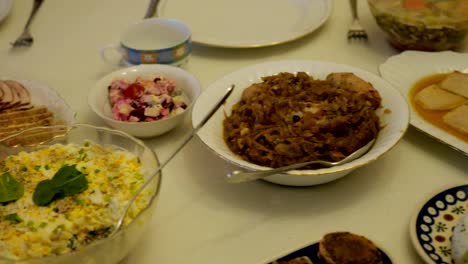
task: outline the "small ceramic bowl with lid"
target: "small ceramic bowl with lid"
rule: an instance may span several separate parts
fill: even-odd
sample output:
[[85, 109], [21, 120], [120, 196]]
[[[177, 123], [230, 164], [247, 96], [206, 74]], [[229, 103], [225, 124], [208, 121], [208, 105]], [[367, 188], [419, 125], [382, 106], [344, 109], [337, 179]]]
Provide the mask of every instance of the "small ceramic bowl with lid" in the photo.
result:
[[371, 12], [375, 18], [377, 23], [383, 31], [387, 33], [389, 42], [396, 48], [400, 50], [414, 50], [431, 51], [454, 50], [458, 48], [463, 44], [468, 32], [468, 1], [464, 0], [440, 0], [436, 1], [430, 0], [368, 0], [369, 5]]

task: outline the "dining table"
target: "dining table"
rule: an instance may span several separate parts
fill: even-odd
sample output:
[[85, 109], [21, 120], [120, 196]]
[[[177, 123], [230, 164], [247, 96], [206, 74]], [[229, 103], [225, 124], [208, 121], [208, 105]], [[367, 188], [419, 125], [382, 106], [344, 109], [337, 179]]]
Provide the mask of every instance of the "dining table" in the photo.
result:
[[[468, 160], [466, 155], [410, 126], [403, 137], [391, 150], [378, 159], [338, 180], [320, 185], [305, 187], [288, 187], [259, 180], [238, 184], [227, 183], [224, 175], [237, 168], [210, 151], [198, 137], [193, 138], [162, 171], [162, 185], [152, 219], [138, 244], [119, 264], [151, 264], [206, 263], [241, 264], [267, 263], [319, 240], [326, 233], [337, 231], [348, 231], [368, 237], [389, 255], [394, 263], [409, 264], [423, 263], [411, 243], [409, 232], [410, 218], [425, 197], [444, 186], [466, 183], [468, 179]], [[106, 125], [87, 105], [87, 95], [90, 88], [102, 77], [120, 67], [105, 63], [100, 56], [100, 49], [109, 44], [118, 43], [123, 30], [131, 24], [143, 19], [149, 0], [83, 0], [77, 1], [45, 0], [30, 26], [34, 41], [31, 47], [12, 48], [11, 44], [21, 32], [32, 8], [32, 0], [15, 0], [8, 15], [0, 24], [0, 78], [28, 79], [47, 84], [58, 92], [76, 113], [77, 122], [102, 126]], [[289, 42], [265, 47], [247, 48], [215, 47], [194, 43], [189, 60], [181, 67], [195, 75], [202, 85], [202, 91], [219, 78], [244, 67], [264, 62], [284, 60], [317, 60], [349, 65], [379, 75], [378, 67], [390, 57], [401, 52], [391, 46], [370, 12], [367, 1], [358, 1], [358, 9], [361, 22], [368, 34], [368, 40], [347, 40], [347, 31], [352, 19], [348, 0], [335, 0], [331, 14], [323, 25], [309, 34]], [[192, 125], [189, 115], [182, 125], [167, 133], [144, 141], [164, 161], [190, 133]], [[208, 5], [192, 11], [198, 13], [201, 18]], [[457, 52], [468, 53], [468, 41]], [[266, 8], [257, 12], [268, 13]]]

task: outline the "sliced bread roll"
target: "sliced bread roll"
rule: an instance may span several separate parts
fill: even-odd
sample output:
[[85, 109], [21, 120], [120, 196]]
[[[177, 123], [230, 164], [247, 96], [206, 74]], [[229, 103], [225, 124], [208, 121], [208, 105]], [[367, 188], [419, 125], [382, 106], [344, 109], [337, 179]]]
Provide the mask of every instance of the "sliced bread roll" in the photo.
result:
[[440, 83], [440, 87], [455, 94], [468, 98], [468, 73], [464, 73], [458, 72], [457, 71], [449, 75]]
[[452, 93], [440, 88], [436, 85], [430, 85], [417, 93], [415, 97], [415, 102], [423, 108], [429, 110], [449, 110], [455, 108], [468, 102], [468, 100], [461, 96]]
[[319, 255], [325, 264], [382, 264], [382, 257], [378, 249], [370, 240], [363, 236], [354, 234], [347, 232], [333, 232], [325, 235], [319, 242]]
[[468, 105], [463, 105], [454, 109], [443, 116], [443, 121], [450, 126], [459, 131], [463, 133], [467, 133], [468, 135]]

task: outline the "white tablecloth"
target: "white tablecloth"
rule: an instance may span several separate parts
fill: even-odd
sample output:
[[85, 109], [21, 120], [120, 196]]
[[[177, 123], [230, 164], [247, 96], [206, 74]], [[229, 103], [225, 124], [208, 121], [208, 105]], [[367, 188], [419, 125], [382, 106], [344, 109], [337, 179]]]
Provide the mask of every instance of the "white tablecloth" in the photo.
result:
[[[409, 237], [409, 220], [416, 206], [430, 193], [447, 184], [456, 184], [467, 180], [468, 165], [467, 157], [410, 127], [408, 132], [398, 145], [377, 161], [352, 173], [341, 180], [320, 186], [304, 188], [288, 188], [260, 181], [236, 185], [225, 183], [223, 175], [234, 168], [213, 154], [198, 140], [194, 140], [164, 169], [162, 190], [151, 226], [138, 245], [122, 263], [134, 264], [159, 263], [215, 263], [232, 264], [263, 263], [316, 241], [326, 232], [346, 230], [367, 236], [383, 248], [393, 259], [395, 263], [422, 263], [412, 246]], [[115, 69], [101, 61], [98, 50], [107, 44], [118, 42], [120, 34], [126, 26], [142, 18], [148, 1], [108, 0], [82, 0], [78, 1], [46, 0], [36, 17], [31, 30], [35, 38], [34, 46], [26, 49], [11, 50], [9, 43], [19, 35], [31, 9], [32, 0], [15, 0], [9, 16], [0, 23], [0, 76], [34, 80], [48, 84], [60, 93], [76, 111], [79, 122], [105, 125], [87, 106], [87, 91], [101, 77]], [[325, 60], [356, 66], [378, 74], [378, 65], [397, 52], [386, 41], [370, 13], [366, 1], [359, 1], [359, 10], [363, 24], [371, 36], [368, 43], [348, 43], [345, 37], [350, 18], [348, 1], [336, 0], [332, 15], [325, 25], [317, 31], [294, 42], [266, 48], [250, 49], [226, 49], [194, 46], [192, 55], [185, 68], [197, 76], [205, 88], [212, 82], [226, 74], [248, 65], [272, 60], [293, 59]], [[188, 118], [184, 125], [166, 135], [146, 141], [164, 160], [191, 129]], [[463, 51], [468, 52], [468, 43]]]

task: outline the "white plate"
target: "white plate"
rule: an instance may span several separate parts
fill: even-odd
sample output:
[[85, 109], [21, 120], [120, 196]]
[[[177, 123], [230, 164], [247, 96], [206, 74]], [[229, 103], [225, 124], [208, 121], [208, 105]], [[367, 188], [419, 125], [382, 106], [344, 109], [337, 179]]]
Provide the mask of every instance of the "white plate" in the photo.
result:
[[192, 41], [196, 43], [211, 46], [237, 48], [245, 48], [276, 45], [297, 39], [311, 33], [323, 24], [331, 14], [333, 4], [331, 0], [188, 0], [164, 0], [158, 5], [157, 16], [175, 18], [180, 20], [187, 24], [192, 30]]
[[6, 18], [10, 11], [13, 3], [13, 0], [0, 0], [0, 22], [4, 20]]
[[[468, 72], [468, 54], [458, 53], [450, 51], [437, 52], [406, 51], [398, 55], [391, 57], [384, 63], [379, 68], [382, 77], [389, 82], [395, 87], [400, 90], [405, 97], [409, 102], [409, 91], [415, 82], [426, 76], [433, 74], [451, 72], [455, 70], [459, 70], [464, 72]], [[468, 143], [467, 143], [424, 120], [410, 106], [411, 116], [410, 124], [437, 139], [468, 155]]]
[[377, 140], [369, 152], [354, 161], [336, 167], [313, 170], [299, 170], [291, 171], [286, 174], [277, 174], [264, 179], [268, 181], [284, 185], [307, 186], [326, 183], [344, 176], [353, 170], [374, 161], [393, 147], [401, 138], [405, 132], [408, 125], [409, 117], [408, 105], [400, 93], [380, 77], [367, 71], [350, 66], [321, 61], [298, 61], [279, 61], [253, 65], [239, 70], [225, 76], [208, 86], [196, 101], [192, 113], [192, 123], [195, 128], [211, 108], [223, 95], [226, 89], [234, 83], [236, 87], [222, 108], [223, 111], [217, 111], [213, 116], [198, 133], [201, 140], [219, 156], [229, 162], [248, 170], [264, 170], [269, 168], [253, 164], [242, 159], [230, 151], [223, 138], [223, 122], [225, 113], [230, 116], [232, 105], [239, 101], [243, 90], [254, 83], [261, 82], [261, 78], [283, 72], [290, 72], [294, 73], [302, 71], [318, 79], [325, 79], [328, 74], [334, 72], [351, 72], [371, 83], [379, 92], [382, 98], [382, 107], [376, 112], [380, 120], [380, 124], [383, 128], [379, 133]]

